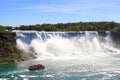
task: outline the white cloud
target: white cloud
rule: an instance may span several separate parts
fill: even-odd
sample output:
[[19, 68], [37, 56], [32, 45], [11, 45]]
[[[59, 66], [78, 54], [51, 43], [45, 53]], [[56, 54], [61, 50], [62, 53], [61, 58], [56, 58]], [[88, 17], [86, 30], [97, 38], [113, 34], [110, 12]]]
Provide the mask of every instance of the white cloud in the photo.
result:
[[[38, 4], [37, 5], [35, 4], [26, 5], [22, 6], [19, 6], [19, 8], [10, 9], [13, 10], [21, 10], [25, 11], [38, 12], [54, 12], [72, 14], [70, 13], [75, 14], [82, 14], [82, 13], [84, 14], [86, 12], [90, 12], [105, 11], [109, 10], [113, 9], [112, 10], [116, 7], [118, 6], [114, 4], [116, 3], [112, 3], [107, 1], [106, 2], [102, 0], [90, 0], [92, 1], [88, 0], [88, 1], [86, 0], [82, 2], [80, 1], [75, 0], [77, 1], [72, 2], [74, 3], [66, 4], [40, 4], [42, 5]], [[12, 0], [15, 1], [22, 1], [20, 0]]]
[[69, 13], [74, 11], [78, 11], [79, 9], [74, 7], [68, 6], [52, 6], [46, 5], [48, 6], [44, 5], [43, 6], [39, 6], [25, 7], [20, 9], [25, 10], [35, 10], [43, 12], [58, 12]]
[[22, 10], [36, 11], [45, 12], [56, 12], [69, 13], [79, 13], [83, 11], [92, 10], [94, 11], [95, 10], [109, 8], [111, 7], [111, 5], [105, 4], [94, 4], [92, 5], [88, 3], [89, 4], [85, 3], [87, 4], [76, 4], [62, 5], [45, 5], [31, 6], [20, 8]]
[[84, 1], [80, 0], [71, 0], [73, 1], [66, 0], [66, 4], [60, 3], [64, 0], [61, 0], [59, 4], [58, 2], [59, 2], [58, 0], [57, 4], [39, 4], [35, 5], [37, 4], [32, 4], [28, 6], [24, 6], [24, 7], [20, 9], [23, 10], [35, 11], [48, 12], [55, 12], [70, 13], [74, 13], [83, 11], [88, 10], [92, 10], [93, 11], [97, 9], [110, 9], [116, 6], [115, 3], [116, 5], [115, 1], [113, 4], [113, 1], [105, 0], [107, 1], [103, 0], [82, 0]]

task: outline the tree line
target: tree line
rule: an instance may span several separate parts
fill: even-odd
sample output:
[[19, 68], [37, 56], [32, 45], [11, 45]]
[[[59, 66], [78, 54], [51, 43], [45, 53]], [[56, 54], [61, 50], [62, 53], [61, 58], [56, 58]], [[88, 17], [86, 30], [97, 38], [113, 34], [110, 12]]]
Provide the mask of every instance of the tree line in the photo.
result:
[[118, 23], [111, 21], [113, 22], [83, 22], [69, 23], [64, 23], [50, 24], [42, 24], [28, 25], [21, 25], [17, 27], [14, 27], [14, 28], [11, 26], [7, 26], [3, 27], [5, 26], [0, 26], [0, 30], [10, 30], [8, 31], [13, 30], [30, 30], [45, 31], [107, 31], [105, 30], [114, 31], [120, 31], [120, 23]]

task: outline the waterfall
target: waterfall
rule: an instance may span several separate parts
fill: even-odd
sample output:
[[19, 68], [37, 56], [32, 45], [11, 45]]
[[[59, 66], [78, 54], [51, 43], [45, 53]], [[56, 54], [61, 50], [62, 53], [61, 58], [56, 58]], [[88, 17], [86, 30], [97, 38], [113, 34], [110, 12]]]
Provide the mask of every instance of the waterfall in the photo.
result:
[[29, 53], [29, 48], [33, 48], [34, 52], [37, 54], [37, 58], [67, 58], [74, 58], [82, 56], [91, 55], [98, 55], [100, 56], [101, 54], [112, 53], [118, 51], [119, 53], [119, 50], [115, 48], [112, 47], [112, 41], [110, 37], [111, 37], [111, 35], [110, 31], [107, 31], [105, 32], [106, 36], [100, 36], [98, 32], [96, 31], [82, 31], [76, 32], [72, 31], [66, 32], [55, 32], [35, 31], [16, 31], [16, 37], [17, 41], [18, 49], [23, 50], [25, 52]]

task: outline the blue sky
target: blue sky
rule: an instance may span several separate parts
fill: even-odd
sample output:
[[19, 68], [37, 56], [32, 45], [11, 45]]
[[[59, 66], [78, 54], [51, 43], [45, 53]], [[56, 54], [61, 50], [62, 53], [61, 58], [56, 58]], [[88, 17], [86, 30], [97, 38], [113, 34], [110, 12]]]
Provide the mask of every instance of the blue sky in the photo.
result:
[[0, 0], [0, 24], [3, 25], [10, 25], [15, 26], [24, 25], [35, 24], [52, 23], [61, 23], [74, 22], [78, 22], [83, 21], [81, 22], [96, 21], [94, 22], [103, 21], [111, 21], [120, 22], [120, 0]]

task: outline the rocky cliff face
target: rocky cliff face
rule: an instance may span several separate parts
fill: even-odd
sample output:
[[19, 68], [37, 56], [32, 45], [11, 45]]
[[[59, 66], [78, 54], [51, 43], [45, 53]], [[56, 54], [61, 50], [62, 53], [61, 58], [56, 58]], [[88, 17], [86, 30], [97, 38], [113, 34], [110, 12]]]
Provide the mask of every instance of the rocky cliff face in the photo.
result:
[[23, 56], [20, 54], [24, 54], [16, 48], [16, 38], [15, 40], [16, 33], [12, 32], [0, 32], [0, 63], [9, 62], [13, 62], [26, 60], [30, 59], [26, 56]]
[[118, 48], [120, 47], [119, 43], [120, 45], [120, 32], [118, 31], [117, 33], [116, 31], [114, 32], [115, 31], [111, 32], [111, 38], [113, 41], [115, 45], [115, 47], [119, 47]]
[[0, 63], [7, 62], [11, 62], [18, 61], [21, 57], [15, 46], [16, 46], [16, 42], [15, 38], [16, 34], [12, 32], [0, 32]]

